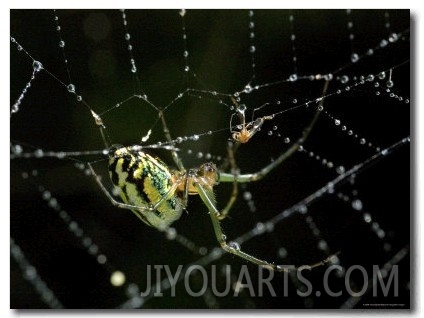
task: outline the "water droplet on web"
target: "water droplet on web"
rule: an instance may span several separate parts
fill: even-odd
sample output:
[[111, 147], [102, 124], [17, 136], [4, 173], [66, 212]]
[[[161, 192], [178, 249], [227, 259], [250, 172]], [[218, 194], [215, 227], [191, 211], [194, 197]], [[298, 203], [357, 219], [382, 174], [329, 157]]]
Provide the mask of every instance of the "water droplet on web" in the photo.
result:
[[372, 81], [374, 80], [374, 75], [370, 74], [367, 76], [367, 81], [371, 82]]
[[76, 88], [74, 84], [69, 84], [67, 87], [68, 92], [73, 93], [75, 93]]
[[250, 22], [249, 24], [249, 28], [252, 29], [255, 27], [255, 26], [254, 22]]
[[130, 40], [131, 37], [129, 33], [126, 33], [124, 37], [125, 37], [125, 40]]
[[233, 241], [228, 243], [228, 247], [229, 247], [237, 251], [240, 251], [241, 249], [240, 245], [236, 242]]
[[386, 39], [382, 39], [384, 40], [381, 40], [380, 45], [381, 48], [385, 47], [386, 45], [387, 47], [388, 41]]
[[317, 109], [319, 110], [317, 111], [322, 111], [324, 109], [322, 105], [321, 105], [320, 106], [319, 105]]
[[136, 73], [137, 71], [137, 69], [135, 65], [132, 65], [131, 71], [132, 73]]
[[255, 46], [250, 46], [249, 51], [250, 53], [254, 53], [256, 50]]
[[392, 33], [389, 37], [389, 42], [393, 42], [392, 43], [397, 41], [398, 39], [398, 35], [396, 33]]
[[360, 144], [363, 145], [366, 143], [366, 140], [363, 138], [360, 139]]
[[251, 192], [247, 191], [246, 190], [243, 194], [243, 198], [247, 201], [250, 201], [252, 199], [252, 195]]
[[368, 213], [364, 213], [363, 218], [366, 223], [370, 223], [372, 220], [372, 218], [370, 214]]
[[352, 63], [356, 63], [359, 59], [359, 55], [357, 53], [353, 53], [351, 56], [351, 61]]
[[272, 131], [268, 131], [268, 136], [272, 136], [273, 134], [273, 132]]
[[386, 85], [388, 88], [392, 88], [394, 85], [393, 81], [392, 80], [388, 80], [386, 83]]
[[23, 49], [21, 45], [18, 45], [17, 48], [18, 51], [22, 51]]
[[352, 201], [352, 208], [358, 211], [361, 211], [363, 207], [362, 201], [358, 199], [356, 199]]
[[42, 149], [37, 149], [36, 151], [35, 149], [34, 155], [36, 158], [40, 158], [44, 156], [44, 153]]
[[298, 76], [297, 78], [297, 74], [291, 74], [289, 78], [289, 80], [293, 82], [297, 80]]
[[184, 71], [187, 72], [190, 70], [189, 66], [185, 66]]
[[306, 205], [303, 204], [298, 207], [298, 211], [302, 214], [303, 214], [307, 213], [308, 209]]
[[177, 232], [175, 228], [170, 227], [170, 228], [167, 229], [166, 234], [166, 238], [169, 240], [174, 240], [177, 236]]
[[186, 49], [183, 53], [184, 58], [185, 57], [188, 57], [189, 53]]
[[193, 135], [191, 139], [194, 141], [200, 140], [199, 139], [199, 135]]
[[78, 102], [82, 101], [82, 96], [78, 95], [77, 97], [77, 101], [80, 101]]
[[59, 43], [59, 47], [61, 47], [61, 48], [65, 47], [65, 41], [61, 40]]
[[278, 129], [278, 127], [277, 126], [273, 126], [273, 129], [274, 131]]
[[328, 245], [326, 241], [324, 240], [320, 240], [318, 243], [318, 249], [322, 250], [324, 251], [328, 249]]
[[38, 72], [42, 70], [43, 68], [43, 66], [41, 62], [34, 60], [33, 65], [34, 72]]
[[340, 79], [341, 83], [344, 84], [348, 82], [349, 81], [349, 77], [347, 75], [343, 75]]
[[336, 118], [334, 122], [336, 126], [339, 126], [341, 122], [339, 122], [341, 121], [337, 119]]
[[284, 137], [284, 141], [287, 145], [290, 141], [290, 138], [286, 137], [285, 139]]
[[222, 234], [221, 239], [225, 241], [227, 238], [228, 237], [224, 234]]
[[293, 104], [297, 104], [298, 100], [297, 99], [293, 99], [292, 102]]
[[179, 15], [182, 17], [184, 17], [186, 13], [186, 10], [185, 9], [181, 9], [179, 12]]

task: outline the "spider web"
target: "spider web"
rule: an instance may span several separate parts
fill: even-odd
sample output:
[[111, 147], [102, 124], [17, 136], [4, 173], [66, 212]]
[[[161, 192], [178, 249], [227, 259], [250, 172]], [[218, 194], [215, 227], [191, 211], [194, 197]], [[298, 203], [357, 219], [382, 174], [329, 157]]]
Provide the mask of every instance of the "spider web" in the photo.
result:
[[[366, 308], [367, 304], [399, 304], [404, 308], [410, 307], [409, 120], [410, 116], [409, 91], [409, 10], [190, 10], [186, 11], [166, 10], [93, 11], [85, 10], [11, 10], [11, 308]], [[294, 275], [275, 274], [272, 283], [276, 297], [268, 293], [258, 297], [258, 267], [247, 263], [256, 294], [237, 283], [240, 271], [247, 262], [219, 250], [205, 205], [196, 197], [190, 197], [187, 212], [174, 225], [176, 232], [162, 233], [137, 221], [131, 212], [113, 207], [96, 184], [85, 164], [91, 161], [109, 188], [103, 140], [91, 111], [101, 117], [111, 143], [126, 145], [141, 144], [173, 166], [171, 154], [165, 146], [176, 146], [186, 168], [196, 167], [206, 161], [213, 161], [219, 166], [225, 165], [227, 140], [240, 123], [234, 114], [236, 105], [247, 105], [246, 119], [271, 116], [249, 142], [238, 147], [235, 160], [241, 173], [255, 172], [270, 163], [297, 140], [314, 116], [322, 100], [323, 106], [311, 134], [299, 151], [259, 182], [240, 185], [238, 200], [222, 225], [229, 240], [240, 243], [244, 252], [277, 263], [298, 265], [313, 264], [334, 254], [333, 263], [342, 266], [344, 272], [330, 274], [331, 290], [345, 292], [339, 297], [316, 295], [315, 290], [323, 291], [323, 278], [327, 265], [315, 269], [306, 275], [315, 291], [307, 297], [298, 296], [296, 290], [305, 291], [305, 285]], [[155, 286], [146, 297], [139, 296], [148, 286], [148, 265], [168, 265], [173, 274], [181, 264], [183, 273], [195, 264], [203, 265], [210, 279], [212, 270], [217, 269], [217, 290], [225, 290], [225, 264], [231, 265], [231, 291], [226, 297], [217, 297], [209, 286], [200, 297], [189, 296], [182, 278], [175, 285], [175, 298], [164, 268], [158, 281], [152, 268], [152, 285], [161, 287], [162, 296], [155, 295]], [[389, 274], [395, 264], [399, 269], [399, 296], [373, 296], [372, 265]], [[354, 265], [364, 266], [369, 275], [368, 289], [359, 297], [350, 296], [345, 289], [346, 271]], [[219, 184], [215, 190], [219, 207], [223, 207], [231, 195], [232, 184]], [[162, 108], [174, 143], [166, 141], [157, 113]], [[354, 291], [360, 291], [364, 283], [363, 276], [354, 271], [348, 280]], [[202, 289], [202, 275], [193, 273], [190, 279], [192, 290]], [[121, 271], [126, 279], [121, 287], [112, 286], [109, 279]], [[322, 96], [325, 80], [330, 82], [327, 92]]]

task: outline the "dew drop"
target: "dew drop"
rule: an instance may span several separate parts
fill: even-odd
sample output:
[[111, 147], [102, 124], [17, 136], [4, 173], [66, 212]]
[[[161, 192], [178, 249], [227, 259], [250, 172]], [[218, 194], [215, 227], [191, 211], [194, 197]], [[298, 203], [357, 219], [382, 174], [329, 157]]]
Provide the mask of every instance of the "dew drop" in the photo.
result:
[[166, 234], [166, 238], [169, 240], [175, 240], [175, 239], [177, 236], [177, 232], [175, 228], [170, 227], [170, 228], [167, 229]]
[[326, 241], [324, 240], [320, 240], [318, 243], [318, 249], [322, 250], [324, 251], [328, 249], [328, 245]]
[[74, 84], [69, 84], [67, 87], [68, 92], [73, 93], [75, 93], [76, 88]]
[[367, 81], [372, 82], [374, 79], [374, 75], [370, 74], [367, 76]]
[[297, 80], [298, 76], [297, 78], [297, 74], [291, 74], [289, 78], [289, 80], [293, 82]]
[[290, 144], [290, 138], [286, 137], [285, 139], [284, 137], [284, 143], [288, 144], [289, 142]]
[[249, 51], [250, 53], [254, 53], [256, 50], [255, 46], [250, 46]]
[[17, 48], [18, 51], [22, 51], [23, 49], [21, 45], [18, 45]]
[[360, 139], [360, 144], [363, 145], [366, 143], [366, 140], [363, 138]]
[[336, 172], [339, 174], [343, 174], [345, 171], [345, 170], [344, 166], [339, 166], [336, 168]]
[[297, 104], [298, 100], [297, 99], [293, 99], [292, 102], [293, 104]]
[[370, 48], [370, 50], [369, 48], [366, 53], [369, 57], [370, 56], [374, 54], [374, 50]]
[[370, 223], [372, 220], [371, 214], [367, 213], [364, 213], [364, 221], [368, 223]]
[[190, 70], [189, 66], [185, 66], [184, 71], [187, 72]]
[[268, 136], [272, 136], [273, 134], [273, 132], [272, 131], [268, 131]]
[[182, 17], [184, 17], [186, 13], [186, 10], [185, 9], [181, 9], [179, 12], [179, 15]]
[[359, 55], [357, 53], [353, 53], [351, 56], [351, 61], [352, 63], [356, 63], [359, 59]]
[[193, 135], [191, 139], [194, 141], [200, 140], [199, 139], [199, 135]]
[[129, 33], [126, 33], [124, 37], [125, 37], [125, 40], [128, 40], [126, 41], [130, 40], [131, 37]]
[[344, 84], [348, 82], [349, 81], [349, 77], [347, 75], [343, 75], [340, 79], [341, 83]]
[[354, 210], [361, 211], [363, 207], [362, 201], [358, 199], [356, 199], [352, 201], [352, 207]]
[[252, 196], [251, 192], [247, 191], [246, 190], [243, 194], [243, 196], [244, 200], [249, 201], [252, 199]]
[[388, 80], [386, 83], [386, 85], [388, 88], [392, 88], [394, 85], [393, 81], [392, 80]]
[[303, 204], [298, 207], [298, 211], [302, 214], [303, 214], [307, 213], [308, 209], [306, 205]]
[[236, 242], [233, 241], [228, 243], [228, 247], [229, 247], [235, 250], [240, 251], [241, 249], [240, 245]]
[[319, 105], [317, 109], [319, 110], [317, 111], [322, 111], [324, 109], [322, 105], [321, 105], [320, 106]]
[[336, 126], [339, 126], [341, 122], [339, 122], [341, 121], [337, 119], [336, 118], [334, 122]]
[[65, 41], [61, 40], [59, 43], [59, 47], [64, 48], [65, 46]]
[[132, 73], [136, 73], [137, 71], [137, 69], [135, 65], [132, 65], [131, 71]]
[[34, 154], [36, 158], [40, 158], [43, 157], [44, 153], [42, 149], [39, 149], [35, 150]]
[[392, 33], [389, 38], [389, 42], [393, 42], [392, 43], [397, 41], [398, 39], [398, 35], [396, 33]]
[[34, 60], [33, 65], [34, 72], [38, 72], [43, 69], [43, 66], [41, 62]]
[[388, 41], [386, 39], [382, 39], [384, 40], [381, 40], [380, 45], [381, 48], [385, 47], [386, 45], [387, 47]]

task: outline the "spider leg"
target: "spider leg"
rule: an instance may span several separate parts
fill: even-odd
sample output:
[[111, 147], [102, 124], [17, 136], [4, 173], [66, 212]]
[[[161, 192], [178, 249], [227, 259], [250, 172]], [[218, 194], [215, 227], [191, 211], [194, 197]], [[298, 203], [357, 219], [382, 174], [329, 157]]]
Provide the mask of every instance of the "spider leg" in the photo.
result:
[[[274, 161], [260, 170], [254, 173], [248, 174], [235, 175], [228, 173], [220, 173], [220, 182], [232, 182], [236, 181], [241, 183], [246, 182], [256, 181], [261, 179], [287, 159], [296, 152], [297, 152], [301, 145], [305, 142], [317, 120], [321, 111], [317, 109], [317, 110], [312, 120], [308, 126], [303, 130], [302, 135], [290, 148], [283, 153]], [[329, 81], [326, 81], [323, 90], [322, 96], [325, 95], [328, 87]], [[324, 104], [324, 98], [322, 98], [319, 104], [318, 108]]]
[[[91, 172], [95, 179], [95, 180], [103, 192], [113, 205], [119, 208], [131, 210], [134, 213], [145, 223], [145, 216], [143, 216], [142, 212], [149, 212], [156, 211], [161, 204], [172, 197], [174, 195], [177, 188], [184, 179], [185, 174], [181, 176], [177, 181], [173, 183], [172, 187], [168, 190], [166, 194], [160, 198], [157, 202], [144, 206], [133, 205], [117, 201], [111, 194], [103, 183], [100, 176], [96, 173], [91, 163], [87, 163]], [[167, 227], [164, 222], [163, 228]]]
[[[167, 126], [163, 111], [164, 110], [160, 110], [159, 113], [159, 117], [161, 118], [163, 129], [163, 131], [168, 142], [172, 144], [172, 137], [171, 137], [169, 128]], [[178, 155], [177, 151], [173, 150], [172, 149], [171, 154], [173, 159], [177, 167], [180, 171], [185, 171], [185, 169], [181, 159]]]
[[216, 201], [213, 192], [213, 190], [196, 183], [197, 190], [202, 200], [208, 208], [215, 234], [216, 238], [220, 245], [225, 251], [248, 261], [261, 267], [280, 272], [287, 272], [295, 270], [312, 269], [324, 265], [333, 261], [333, 259], [338, 253], [331, 255], [324, 260], [311, 265], [305, 265], [298, 267], [290, 265], [280, 265], [274, 264], [251, 255], [242, 251], [239, 244], [235, 242], [228, 242], [227, 244], [226, 236], [223, 232], [220, 222], [220, 217], [221, 213], [216, 209]]

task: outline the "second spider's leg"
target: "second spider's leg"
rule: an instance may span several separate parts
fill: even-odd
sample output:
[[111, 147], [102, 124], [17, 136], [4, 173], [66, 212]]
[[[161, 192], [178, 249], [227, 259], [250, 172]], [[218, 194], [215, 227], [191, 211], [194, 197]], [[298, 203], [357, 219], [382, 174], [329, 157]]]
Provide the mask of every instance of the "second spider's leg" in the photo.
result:
[[[317, 110], [312, 120], [308, 126], [304, 129], [301, 137], [286, 151], [282, 154], [275, 160], [271, 163], [255, 173], [247, 174], [235, 175], [227, 173], [220, 173], [220, 182], [234, 182], [235, 178], [239, 183], [255, 181], [262, 179], [265, 176], [271, 171], [278, 166], [296, 152], [305, 141], [309, 135], [318, 118], [321, 111], [317, 109]], [[329, 81], [326, 81], [324, 87], [323, 91], [322, 96], [325, 96], [328, 87]], [[324, 102], [324, 98], [322, 98], [318, 107], [322, 106]]]
[[[169, 128], [167, 126], [163, 111], [159, 111], [159, 117], [161, 118], [163, 129], [163, 131], [168, 142], [171, 143], [172, 143], [172, 138], [170, 134]], [[173, 150], [172, 149], [171, 153], [174, 161], [177, 167], [180, 171], [185, 171], [184, 166], [181, 159], [178, 155], [177, 151]]]

